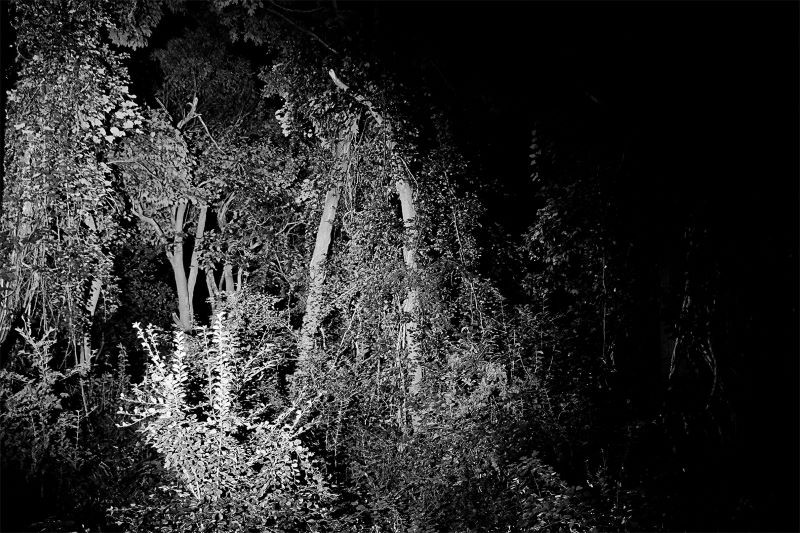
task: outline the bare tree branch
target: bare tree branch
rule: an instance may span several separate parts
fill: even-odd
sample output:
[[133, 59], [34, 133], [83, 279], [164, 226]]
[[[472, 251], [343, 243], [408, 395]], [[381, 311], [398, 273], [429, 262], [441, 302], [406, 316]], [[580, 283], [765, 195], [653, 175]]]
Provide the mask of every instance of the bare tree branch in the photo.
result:
[[330, 69], [328, 73], [337, 87], [349, 94], [359, 102], [367, 107], [370, 113], [379, 125], [383, 125], [383, 117], [376, 111], [372, 102], [360, 95], [350, 90], [349, 86], [344, 83], [336, 74], [334, 70]]
[[196, 113], [196, 109], [198, 101], [198, 98], [195, 94], [192, 101], [190, 104], [190, 108], [188, 112], [184, 117], [176, 126], [177, 129], [181, 129], [190, 121], [198, 116]]
[[270, 4], [276, 7], [285, 11], [295, 13], [306, 14], [318, 12], [322, 10], [322, 7], [318, 7], [310, 9], [304, 9], [290, 8], [279, 4], [273, 0], [270, 0]]
[[289, 18], [283, 14], [276, 10], [267, 8], [267, 11], [277, 16], [295, 28], [310, 36], [316, 40], [321, 44], [327, 49], [333, 53], [339, 56], [339, 53], [313, 32], [307, 29], [300, 26]]
[[151, 225], [155, 229], [157, 233], [160, 237], [165, 238], [164, 232], [158, 223], [152, 218], [145, 215], [134, 207], [131, 207], [131, 212], [135, 215], [141, 220]]

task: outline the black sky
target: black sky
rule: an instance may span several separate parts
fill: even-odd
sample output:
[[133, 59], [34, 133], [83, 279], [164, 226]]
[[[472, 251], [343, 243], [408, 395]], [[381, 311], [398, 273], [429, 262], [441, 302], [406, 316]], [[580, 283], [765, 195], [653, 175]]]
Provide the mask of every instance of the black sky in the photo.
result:
[[651, 242], [653, 260], [673, 252], [664, 240], [690, 215], [709, 227], [719, 258], [741, 282], [742, 287], [758, 293], [757, 304], [772, 308], [784, 341], [797, 345], [798, 209], [800, 202], [798, 160], [800, 13], [798, 2], [452, 2], [394, 2], [345, 4], [376, 20], [376, 41], [391, 70], [394, 56], [400, 69], [409, 57], [428, 66], [429, 79], [447, 99], [465, 142], [484, 155], [486, 166], [507, 188], [506, 200], [493, 210], [511, 230], [521, 230], [532, 220], [527, 166], [531, 130], [537, 124], [571, 150], [623, 160], [620, 201], [641, 212], [630, 223], [642, 225], [643, 239]]
[[704, 175], [704, 180], [722, 179], [719, 175], [742, 170], [742, 163], [780, 164], [788, 171], [796, 162], [797, 126], [798, 4], [793, 2], [772, 3], [630, 2], [621, 3], [469, 2], [402, 2], [376, 4], [382, 41], [399, 55], [418, 54], [422, 61], [430, 61], [441, 74], [441, 81], [465, 111], [513, 128], [544, 120], [571, 133], [599, 137], [623, 136], [645, 148], [642, 157], [660, 163], [652, 170]]

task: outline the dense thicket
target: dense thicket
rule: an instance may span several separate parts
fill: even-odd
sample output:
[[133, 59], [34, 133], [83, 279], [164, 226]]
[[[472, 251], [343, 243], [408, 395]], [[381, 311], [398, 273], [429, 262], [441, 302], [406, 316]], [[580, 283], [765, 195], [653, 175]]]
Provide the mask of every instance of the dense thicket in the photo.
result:
[[[3, 526], [9, 529], [159, 531], [575, 531], [750, 527], [757, 522], [753, 493], [709, 495], [736, 456], [704, 465], [704, 449], [729, 451], [736, 440], [737, 327], [743, 320], [723, 301], [731, 295], [712, 242], [714, 227], [690, 210], [664, 235], [671, 255], [651, 265], [637, 212], [619, 199], [636, 178], [610, 142], [601, 149], [582, 147], [545, 119], [529, 138], [529, 225], [513, 228], [492, 216], [505, 187], [455, 131], [447, 99], [437, 92], [424, 65], [380, 54], [380, 27], [333, 3], [58, 0], [16, 1], [9, 8], [18, 55], [6, 111], [0, 283], [0, 413], [3, 472]], [[697, 513], [708, 505], [715, 511], [702, 521]]]

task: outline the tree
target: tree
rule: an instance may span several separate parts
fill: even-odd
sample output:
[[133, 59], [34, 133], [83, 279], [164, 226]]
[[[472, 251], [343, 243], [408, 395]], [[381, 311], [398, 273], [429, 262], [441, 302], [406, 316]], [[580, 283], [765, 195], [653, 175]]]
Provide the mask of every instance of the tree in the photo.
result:
[[8, 236], [5, 262], [9, 267], [1, 285], [4, 290], [0, 322], [0, 341], [4, 341], [21, 313], [36, 318], [40, 327], [66, 331], [77, 363], [89, 364], [91, 354], [89, 330], [103, 291], [108, 309], [113, 309], [113, 280], [111, 272], [120, 201], [114, 190], [112, 171], [104, 161], [118, 140], [141, 125], [137, 107], [128, 91], [128, 80], [123, 64], [124, 56], [112, 50], [102, 40], [102, 31], [112, 23], [103, 8], [83, 1], [66, 4], [55, 2], [38, 3], [20, 2], [15, 4], [15, 22], [19, 49], [28, 56], [20, 62], [18, 85], [9, 95], [8, 120], [13, 127], [6, 129], [6, 178], [2, 227]]
[[199, 267], [195, 252], [190, 263], [190, 272], [187, 277], [185, 266], [185, 226], [193, 213], [197, 216], [196, 233], [202, 237], [204, 231], [207, 214], [208, 193], [193, 175], [194, 159], [179, 128], [173, 127], [164, 112], [150, 112], [147, 125], [150, 134], [134, 138], [123, 146], [119, 155], [110, 161], [114, 164], [125, 167], [123, 178], [124, 187], [131, 204], [131, 212], [147, 227], [149, 238], [165, 247], [165, 253], [173, 272], [178, 304], [178, 312], [175, 316], [176, 323], [185, 331], [190, 331], [193, 325], [193, 293]]

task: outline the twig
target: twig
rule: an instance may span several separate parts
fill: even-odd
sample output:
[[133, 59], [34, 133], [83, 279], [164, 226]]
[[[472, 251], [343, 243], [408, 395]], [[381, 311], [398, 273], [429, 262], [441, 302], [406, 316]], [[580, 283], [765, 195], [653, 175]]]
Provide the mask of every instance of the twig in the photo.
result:
[[172, 116], [169, 112], [167, 108], [163, 103], [157, 96], [156, 98], [156, 100], [160, 106], [168, 116], [170, 119], [170, 121], [174, 120]]
[[311, 9], [304, 9], [290, 8], [283, 6], [272, 0], [269, 3], [282, 10], [289, 12], [305, 14], [319, 12], [323, 7], [318, 7]]
[[112, 159], [107, 160], [106, 163], [111, 164], [120, 164], [135, 163], [139, 163], [142, 159], [138, 157], [133, 157], [135, 158]]
[[222, 151], [216, 141], [211, 134], [206, 124], [202, 118], [201, 114], [197, 113], [196, 109], [198, 102], [196, 94], [190, 104], [189, 112], [186, 115], [176, 126], [177, 129], [181, 129], [193, 119], [197, 119], [202, 125], [206, 133], [216, 148], [220, 151]]
[[275, 15], [279, 17], [292, 26], [315, 39], [327, 49], [333, 53], [339, 56], [339, 53], [313, 32], [305, 28], [300, 26], [289, 18], [283, 14], [276, 10], [267, 8], [266, 11]]
[[208, 136], [211, 140], [215, 147], [221, 152], [222, 150], [217, 143], [211, 134], [206, 124], [199, 113], [195, 116], [199, 120]]

